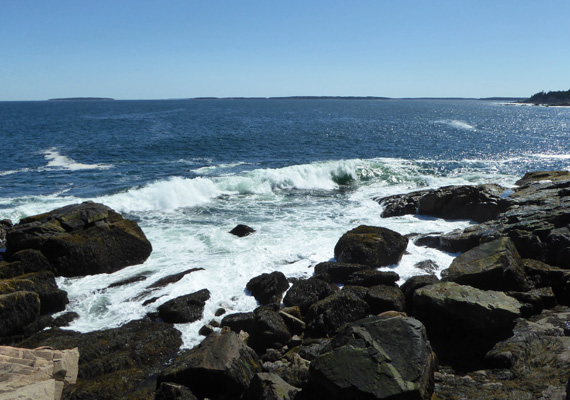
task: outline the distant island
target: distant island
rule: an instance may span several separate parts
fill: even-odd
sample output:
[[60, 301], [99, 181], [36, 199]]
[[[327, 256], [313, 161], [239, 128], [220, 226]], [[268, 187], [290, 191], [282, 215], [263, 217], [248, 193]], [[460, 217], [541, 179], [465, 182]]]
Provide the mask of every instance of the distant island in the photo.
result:
[[50, 99], [47, 101], [113, 101], [116, 99], [111, 98], [91, 97], [72, 97], [68, 98], [56, 98]]
[[570, 90], [566, 91], [552, 91], [546, 92], [542, 91], [533, 95], [528, 99], [522, 101], [521, 103], [533, 104], [536, 105], [559, 106], [570, 106]]

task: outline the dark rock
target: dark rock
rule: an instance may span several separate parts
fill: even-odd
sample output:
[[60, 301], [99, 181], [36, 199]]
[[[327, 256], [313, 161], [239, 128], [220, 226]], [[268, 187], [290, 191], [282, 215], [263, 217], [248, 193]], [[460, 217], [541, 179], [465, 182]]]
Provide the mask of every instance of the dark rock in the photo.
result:
[[210, 292], [206, 289], [202, 289], [202, 290], [170, 300], [158, 307], [159, 317], [166, 322], [173, 323], [182, 323], [193, 322], [201, 319], [205, 303], [210, 297]]
[[125, 286], [133, 283], [140, 282], [145, 280], [149, 277], [145, 275], [138, 275], [133, 277], [121, 280], [113, 283], [108, 286], [108, 288], [111, 288]]
[[363, 300], [365, 300], [368, 293], [369, 289], [368, 287], [360, 286], [349, 285], [345, 285], [341, 290], [345, 293], [349, 293]]
[[422, 246], [439, 249], [440, 250], [453, 253], [464, 252], [473, 248], [480, 244], [481, 236], [480, 232], [471, 232], [469, 227], [464, 230], [457, 229], [445, 234], [421, 236], [414, 240], [414, 244], [418, 246]]
[[10, 263], [0, 263], [0, 265], [4, 265], [0, 269], [0, 279], [7, 279], [26, 274], [36, 272], [52, 269], [48, 261], [39, 250], [27, 249], [18, 252], [11, 256]]
[[310, 380], [309, 369], [310, 363], [308, 360], [304, 359], [298, 354], [292, 351], [284, 355], [284, 357], [273, 362], [265, 362], [263, 365], [264, 372], [269, 372], [277, 375], [292, 386], [299, 388], [304, 388], [308, 386]]
[[443, 282], [419, 288], [415, 292], [413, 301], [414, 307], [414, 316], [425, 324], [432, 344], [439, 359], [461, 368], [473, 369], [479, 367], [482, 361], [482, 356], [496, 343], [511, 335], [516, 319], [521, 316], [521, 303], [501, 292], [491, 291], [484, 291], [469, 286], [465, 286], [450, 282]]
[[208, 324], [203, 326], [200, 329], [198, 333], [202, 336], [207, 336], [212, 333], [214, 332], [214, 330], [212, 326]]
[[556, 306], [556, 298], [551, 288], [547, 287], [543, 287], [545, 288], [533, 289], [527, 292], [516, 292], [512, 291], [506, 292], [506, 294], [516, 299], [520, 302], [526, 305], [529, 312], [527, 315], [523, 315], [523, 317], [528, 317], [531, 315], [538, 314], [543, 311], [544, 308], [551, 308]]
[[75, 312], [67, 312], [53, 319], [53, 321], [51, 325], [53, 327], [63, 327], [67, 326], [73, 321], [79, 318], [79, 314]]
[[248, 389], [244, 394], [242, 398], [244, 400], [294, 400], [301, 389], [295, 387], [284, 381], [282, 378], [275, 374], [269, 373], [257, 373], [252, 380]]
[[306, 329], [306, 324], [298, 317], [296, 317], [288, 313], [283, 311], [279, 311], [280, 316], [286, 325], [288, 329], [291, 334], [296, 335], [300, 335]]
[[298, 351], [299, 356], [309, 361], [313, 360], [320, 355], [323, 351], [330, 343], [331, 339], [325, 338], [307, 338], [299, 348]]
[[514, 184], [521, 187], [528, 186], [534, 183], [540, 182], [546, 180], [550, 182], [555, 181], [563, 181], [570, 180], [570, 171], [538, 171], [528, 172], [519, 180]]
[[227, 315], [223, 318], [221, 323], [222, 327], [229, 327], [233, 331], [237, 333], [244, 331], [249, 333], [254, 332], [255, 328], [255, 322], [256, 318], [254, 312], [249, 312], [245, 313], [236, 313]]
[[0, 340], [3, 344], [12, 342], [3, 338], [5, 337], [14, 336], [22, 333], [24, 327], [38, 318], [40, 314], [40, 300], [38, 294], [34, 292], [15, 292], [1, 295], [0, 296]]
[[546, 287], [551, 287], [556, 297], [557, 301], [561, 304], [570, 305], [570, 289], [568, 286], [568, 282], [570, 282], [570, 270], [562, 269], [557, 267], [553, 267], [540, 261], [529, 259], [524, 259], [523, 262], [526, 274], [533, 283], [535, 287], [539, 288]]
[[254, 311], [255, 317], [255, 323], [253, 331], [247, 333], [250, 333], [250, 337], [247, 344], [259, 353], [263, 353], [267, 348], [280, 348], [290, 340], [291, 334], [282, 316], [277, 312], [271, 309], [264, 307], [260, 307]]
[[411, 314], [413, 313], [413, 297], [416, 290], [422, 287], [434, 284], [440, 281], [436, 276], [432, 275], [420, 275], [418, 276], [414, 276], [410, 278], [405, 282], [404, 282], [400, 288], [404, 295], [406, 307], [405, 309], [406, 313]]
[[370, 288], [367, 293], [365, 300], [370, 307], [370, 312], [373, 314], [379, 314], [383, 312], [392, 310], [397, 311], [405, 311], [405, 298], [400, 288], [392, 286], [379, 285]]
[[310, 307], [307, 312], [306, 317], [307, 328], [305, 334], [306, 336], [319, 337], [335, 334], [338, 329], [347, 322], [351, 322], [369, 315], [370, 311], [369, 305], [363, 300], [353, 294], [344, 291], [340, 291], [330, 296], [317, 302]]
[[3, 219], [5, 220], [0, 220], [0, 249], [6, 246], [6, 236], [7, 232], [13, 225], [12, 221], [8, 219]]
[[249, 235], [255, 232], [255, 230], [247, 225], [240, 224], [233, 228], [230, 232], [230, 233], [236, 236], [240, 237], [244, 237]]
[[215, 316], [218, 317], [224, 315], [226, 312], [227, 311], [223, 308], [218, 308], [215, 313]]
[[192, 268], [179, 273], [170, 275], [162, 278], [158, 280], [146, 288], [150, 289], [161, 288], [169, 284], [177, 282], [183, 278], [186, 275], [193, 272], [204, 270], [204, 268]]
[[287, 306], [299, 306], [300, 310], [304, 314], [310, 306], [318, 301], [323, 299], [337, 291], [337, 287], [319, 279], [310, 278], [312, 279], [300, 280], [293, 284], [284, 296], [283, 303]]
[[154, 400], [198, 400], [188, 388], [182, 385], [174, 383], [168, 382], [162, 382], [159, 386], [155, 395]]
[[258, 302], [263, 305], [271, 303], [280, 303], [284, 292], [289, 288], [289, 284], [284, 274], [278, 271], [275, 271], [271, 273], [266, 273], [253, 278], [246, 284], [246, 289], [249, 290]]
[[142, 306], [146, 306], [155, 302], [161, 298], [159, 295], [158, 297], [154, 297], [146, 300], [142, 303]]
[[321, 277], [324, 276], [328, 276], [331, 282], [344, 284], [349, 275], [355, 272], [372, 269], [368, 265], [351, 264], [336, 262], [323, 262], [316, 265], [314, 269], [314, 274], [316, 278], [326, 280]]
[[310, 371], [313, 382], [317, 388], [316, 393], [319, 399], [430, 399], [433, 391], [433, 376], [436, 365], [435, 357], [428, 342], [425, 329], [419, 321], [412, 318], [386, 318], [372, 317], [347, 324], [331, 342], [331, 349], [311, 362]]
[[59, 276], [78, 276], [101, 273], [110, 273], [130, 265], [139, 264], [145, 261], [152, 251], [152, 247], [140, 228], [135, 222], [123, 218], [109, 207], [90, 202], [71, 205], [47, 213], [22, 219], [19, 224], [15, 225], [7, 234], [7, 255], [9, 259], [17, 252], [26, 249], [39, 250], [47, 258], [54, 273]]
[[410, 214], [418, 214], [427, 215], [449, 219], [471, 219], [481, 223], [496, 218], [499, 213], [503, 212], [511, 205], [512, 201], [500, 196], [506, 189], [496, 185], [479, 185], [477, 186], [448, 186], [437, 189], [414, 192], [407, 194], [373, 199], [385, 207], [381, 217], [389, 217]]
[[346, 282], [347, 285], [361, 286], [368, 287], [378, 285], [396, 286], [396, 282], [401, 278], [396, 272], [392, 271], [380, 271], [373, 269], [368, 269], [366, 270], [358, 271], [351, 274], [347, 277]]
[[435, 274], [439, 269], [439, 267], [434, 261], [430, 260], [425, 260], [415, 264], [414, 267], [423, 271], [429, 274], [435, 275]]
[[247, 389], [255, 374], [261, 371], [258, 355], [241, 340], [236, 333], [230, 331], [221, 334], [213, 333], [203, 340], [199, 345], [188, 351], [181, 353], [166, 370], [159, 375], [158, 382], [172, 382], [182, 384], [188, 387], [198, 398], [231, 399], [239, 398]]
[[53, 273], [49, 271], [41, 271], [43, 272], [32, 273], [9, 279], [0, 280], [0, 295], [16, 292], [26, 291], [27, 292], [34, 292], [38, 294], [40, 301], [40, 315], [52, 313], [64, 310], [67, 303], [69, 303], [67, 292], [61, 290], [57, 287]]
[[72, 399], [139, 399], [152, 398], [156, 388], [156, 376], [168, 361], [174, 356], [182, 342], [180, 333], [172, 325], [144, 320], [130, 322], [118, 328], [88, 333], [81, 333], [67, 330], [53, 329], [43, 331], [18, 344], [19, 347], [34, 348], [42, 346], [49, 346], [55, 349], [65, 349], [78, 347], [80, 355], [78, 381], [68, 397]]
[[485, 243], [466, 252], [455, 258], [448, 269], [442, 271], [442, 280], [455, 282], [464, 285], [468, 285], [485, 290], [516, 291], [525, 291], [531, 289], [527, 280], [522, 261], [514, 245], [509, 238], [500, 238], [491, 242]]
[[386, 228], [361, 225], [344, 234], [337, 243], [334, 250], [335, 259], [339, 262], [361, 264], [373, 267], [378, 267], [390, 265], [397, 263], [401, 258], [407, 246], [408, 239], [398, 233]]

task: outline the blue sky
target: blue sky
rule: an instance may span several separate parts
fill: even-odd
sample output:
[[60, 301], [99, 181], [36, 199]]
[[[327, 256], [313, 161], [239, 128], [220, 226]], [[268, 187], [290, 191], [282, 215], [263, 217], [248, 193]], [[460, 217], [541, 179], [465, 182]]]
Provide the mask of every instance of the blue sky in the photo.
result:
[[540, 90], [568, 90], [570, 86], [570, 1], [485, 0], [423, 1], [366, 0], [358, 1], [289, 1], [97, 0], [0, 0], [0, 100], [40, 100], [57, 97], [95, 96], [122, 99], [154, 99], [200, 97], [323, 95], [409, 97], [453, 97], [528, 96]]

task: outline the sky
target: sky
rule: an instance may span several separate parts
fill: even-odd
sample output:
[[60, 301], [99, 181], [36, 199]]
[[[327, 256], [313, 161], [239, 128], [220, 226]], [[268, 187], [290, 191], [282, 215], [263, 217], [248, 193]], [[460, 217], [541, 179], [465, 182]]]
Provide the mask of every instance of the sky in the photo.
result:
[[341, 96], [430, 97], [481, 97], [504, 96], [527, 97], [539, 91], [570, 90], [570, 1], [502, 0], [439, 0], [427, 1], [361, 0], [355, 1], [195, 0], [0, 0], [0, 100], [40, 100], [63, 97], [111, 97], [117, 99], [158, 99], [204, 97]]

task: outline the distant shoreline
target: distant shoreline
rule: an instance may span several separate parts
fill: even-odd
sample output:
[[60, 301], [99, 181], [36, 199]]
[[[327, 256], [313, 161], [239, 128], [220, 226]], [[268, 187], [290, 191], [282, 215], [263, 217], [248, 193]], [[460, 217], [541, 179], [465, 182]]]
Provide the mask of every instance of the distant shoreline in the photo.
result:
[[111, 98], [91, 97], [72, 97], [68, 98], [56, 98], [50, 99], [47, 101], [115, 101], [115, 99]]

